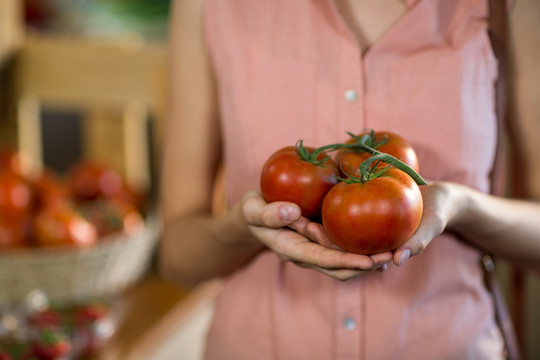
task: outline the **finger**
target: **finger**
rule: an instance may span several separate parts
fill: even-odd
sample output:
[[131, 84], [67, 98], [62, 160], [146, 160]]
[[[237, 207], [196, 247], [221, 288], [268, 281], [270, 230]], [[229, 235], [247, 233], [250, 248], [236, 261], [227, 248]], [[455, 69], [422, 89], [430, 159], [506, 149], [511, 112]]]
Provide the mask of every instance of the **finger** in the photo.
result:
[[403, 266], [410, 257], [415, 256], [424, 251], [424, 250], [435, 237], [442, 232], [440, 225], [430, 224], [426, 222], [422, 222], [413, 236], [403, 245], [394, 251], [393, 262], [398, 266]]
[[339, 280], [344, 281], [349, 280], [358, 276], [364, 274], [368, 273], [372, 271], [371, 269], [366, 270], [362, 269], [328, 269], [315, 266], [298, 262], [293, 262], [299, 267], [312, 269], [331, 277]]
[[244, 198], [242, 209], [242, 214], [246, 223], [255, 226], [262, 226], [274, 228], [278, 228], [283, 227], [297, 220], [300, 216], [300, 209], [297, 204], [286, 202], [278, 202], [266, 203], [262, 197], [257, 192], [249, 192]]
[[[384, 252], [375, 254], [369, 256], [377, 266], [387, 262], [392, 260], [394, 256], [394, 254], [390, 251], [386, 251], [388, 252]], [[330, 247], [334, 249], [338, 249], [342, 251], [347, 251], [345, 250], [344, 250], [338, 246], [332, 243]]]
[[302, 216], [297, 220], [288, 225], [288, 227], [294, 230], [303, 235], [312, 241], [317, 242], [317, 240], [313, 233], [309, 231], [309, 225], [311, 222], [310, 220]]
[[388, 251], [386, 252], [375, 254], [370, 256], [373, 260], [375, 263], [380, 264], [385, 263], [392, 260], [394, 255], [392, 252]]
[[308, 226], [308, 230], [310, 234], [312, 234], [314, 238], [317, 243], [328, 248], [333, 248], [334, 244], [327, 235], [323, 228], [322, 224], [311, 222]]
[[333, 270], [321, 268], [314, 269], [326, 275], [334, 278], [338, 280], [345, 281], [352, 279], [364, 274], [371, 272], [370, 270], [349, 270], [343, 269]]
[[[362, 269], [371, 269], [375, 264], [372, 259], [368, 256], [354, 254], [335, 249], [330, 249], [309, 241], [300, 235], [292, 232], [292, 234], [281, 232], [278, 234], [274, 234], [273, 250], [279, 254], [285, 255], [292, 260], [330, 269], [335, 268]], [[295, 235], [302, 238], [295, 241], [291, 241]]]

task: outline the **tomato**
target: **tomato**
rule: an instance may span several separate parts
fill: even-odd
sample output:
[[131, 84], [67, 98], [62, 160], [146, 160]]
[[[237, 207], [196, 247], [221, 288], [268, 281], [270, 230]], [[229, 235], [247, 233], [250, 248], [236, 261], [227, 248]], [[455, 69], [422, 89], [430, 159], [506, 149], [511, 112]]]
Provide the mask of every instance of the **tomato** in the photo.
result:
[[32, 351], [34, 356], [42, 360], [57, 360], [66, 358], [72, 349], [72, 345], [65, 336], [60, 332], [48, 329], [42, 329], [34, 343]]
[[75, 336], [78, 340], [78, 345], [83, 357], [98, 353], [104, 346], [114, 332], [115, 325], [110, 313], [110, 309], [107, 305], [98, 303], [90, 303], [81, 306], [74, 310], [73, 316], [74, 330]]
[[94, 324], [98, 321], [106, 319], [109, 315], [110, 310], [108, 306], [101, 303], [95, 302], [81, 305], [75, 308], [73, 314], [73, 321], [76, 326], [89, 326]]
[[[360, 133], [357, 137], [370, 136], [367, 145], [372, 147], [381, 152], [386, 153], [400, 160], [417, 172], [419, 171], [419, 165], [416, 153], [408, 141], [401, 136], [391, 132], [385, 131], [371, 133], [369, 132]], [[343, 177], [351, 175], [358, 177], [359, 173], [359, 165], [372, 155], [364, 151], [343, 148], [337, 152], [335, 160], [341, 170]], [[352, 138], [346, 144], [352, 144], [356, 142], [356, 139]], [[381, 146], [376, 144], [386, 140]], [[385, 166], [388, 164], [380, 164]]]
[[109, 198], [128, 204], [130, 204], [134, 207], [141, 212], [143, 212], [146, 206], [147, 199], [144, 192], [136, 189], [130, 186], [123, 180], [123, 185], [121, 190]]
[[143, 224], [143, 220], [142, 216], [136, 208], [131, 203], [117, 199], [99, 199], [82, 203], [77, 208], [78, 213], [95, 226], [100, 237], [114, 233], [121, 232], [131, 233], [140, 228]]
[[62, 317], [62, 313], [58, 310], [50, 308], [29, 314], [27, 321], [32, 327], [41, 329], [44, 328], [59, 328], [62, 324], [63, 320]]
[[[319, 219], [323, 199], [326, 194], [337, 182], [338, 171], [336, 165], [330, 158], [318, 165], [302, 159], [296, 147], [288, 146], [277, 151], [268, 158], [262, 169], [260, 181], [261, 192], [266, 202], [282, 201], [293, 202], [300, 207], [302, 215], [311, 219]], [[322, 152], [317, 155], [315, 160], [320, 162], [328, 156]], [[307, 153], [312, 153], [314, 149], [306, 146]]]
[[27, 219], [20, 221], [7, 221], [0, 218], [0, 249], [13, 248], [19, 248], [28, 246], [29, 233], [30, 229], [29, 220]]
[[91, 200], [101, 197], [110, 197], [121, 194], [124, 190], [122, 177], [119, 172], [103, 164], [93, 161], [82, 161], [74, 166], [71, 170], [68, 176], [68, 182], [73, 195], [76, 199], [84, 201]]
[[81, 247], [91, 246], [97, 242], [97, 231], [94, 225], [87, 221], [69, 206], [59, 206], [61, 207], [47, 208], [37, 213], [34, 219], [33, 233], [36, 244], [40, 246], [56, 246], [71, 245]]
[[342, 182], [333, 187], [325, 197], [322, 207], [322, 221], [325, 232], [336, 245], [349, 252], [367, 255], [393, 250], [407, 241], [416, 230], [421, 220], [423, 208], [422, 197], [418, 186], [411, 177], [402, 171], [392, 167], [379, 177], [363, 182], [348, 183]]
[[7, 170], [13, 172], [19, 176], [23, 176], [23, 165], [29, 163], [30, 160], [28, 156], [19, 151], [15, 149], [9, 148], [0, 149], [0, 170]]
[[62, 206], [71, 201], [69, 189], [65, 183], [52, 171], [48, 169], [44, 169], [39, 175], [31, 184], [33, 198], [34, 208], [38, 211], [45, 207], [51, 207]]
[[8, 350], [1, 350], [0, 348], [0, 360], [13, 360], [13, 357], [6, 351]]
[[31, 201], [31, 194], [30, 189], [25, 180], [18, 175], [10, 171], [0, 171], [0, 218], [6, 221], [21, 221], [29, 216]]

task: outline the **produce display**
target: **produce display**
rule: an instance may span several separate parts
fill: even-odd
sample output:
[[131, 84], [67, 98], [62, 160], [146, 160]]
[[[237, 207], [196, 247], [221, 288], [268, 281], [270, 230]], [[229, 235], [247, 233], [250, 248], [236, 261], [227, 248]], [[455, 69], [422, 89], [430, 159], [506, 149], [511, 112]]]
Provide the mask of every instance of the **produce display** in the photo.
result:
[[75, 164], [69, 172], [62, 176], [47, 168], [31, 178], [25, 177], [21, 170], [22, 157], [17, 151], [5, 149], [0, 152], [0, 251], [17, 248], [64, 246], [88, 247], [96, 244], [112, 233], [136, 231], [143, 223], [142, 209], [144, 205], [142, 195], [137, 193], [126, 184], [120, 173], [108, 166], [98, 162], [85, 160]]
[[[84, 275], [91, 284], [98, 274], [91, 271], [93, 258], [82, 256], [80, 249], [84, 249], [85, 254], [99, 253], [102, 260], [117, 248], [108, 248], [106, 244], [115, 244], [114, 239], [134, 239], [133, 234], [144, 228], [144, 196], [130, 188], [119, 172], [106, 164], [83, 159], [62, 175], [46, 167], [39, 173], [25, 176], [23, 163], [29, 160], [13, 149], [0, 149], [0, 254], [4, 261], [17, 259], [18, 264], [28, 264], [28, 268], [39, 279], [52, 278], [50, 282], [35, 284], [33, 278], [19, 277], [17, 286], [33, 283], [26, 297], [19, 297], [16, 302], [5, 302], [0, 309], [0, 360], [65, 360], [86, 358], [103, 347], [115, 332], [116, 318], [112, 305], [98, 296], [75, 297], [80, 281], [75, 284], [67, 280], [68, 274]], [[48, 300], [54, 297], [46, 291], [54, 288], [59, 273], [63, 290], [73, 286], [73, 298], [50, 305]], [[7, 279], [15, 277], [10, 267], [3, 267], [1, 295], [14, 291]], [[36, 301], [27, 299], [36, 293], [41, 293], [47, 306], [28, 306]], [[107, 266], [98, 269], [110, 275], [116, 267]], [[51, 261], [51, 254], [61, 255], [64, 262]], [[65, 262], [66, 256], [73, 261]], [[119, 237], [109, 236], [115, 234], [123, 235]], [[93, 290], [96, 285], [87, 285]]]
[[0, 323], [0, 360], [64, 360], [90, 358], [99, 352], [114, 334], [117, 324], [117, 316], [114, 306], [110, 303], [102, 301], [93, 301], [82, 304], [62, 305], [46, 305], [40, 308], [16, 309], [4, 314]]
[[349, 134], [351, 138], [345, 143], [330, 144], [318, 148], [306, 147], [300, 139], [294, 147], [290, 146], [278, 150], [268, 158], [262, 169], [260, 183], [262, 195], [266, 202], [283, 201], [296, 203], [302, 211], [302, 215], [314, 221], [321, 222], [326, 233], [335, 245], [346, 251], [359, 254], [368, 255], [394, 250], [408, 240], [418, 228], [422, 215], [423, 203], [419, 185], [427, 184], [418, 173], [419, 166], [416, 154], [410, 144], [398, 134], [369, 130], [357, 135]]

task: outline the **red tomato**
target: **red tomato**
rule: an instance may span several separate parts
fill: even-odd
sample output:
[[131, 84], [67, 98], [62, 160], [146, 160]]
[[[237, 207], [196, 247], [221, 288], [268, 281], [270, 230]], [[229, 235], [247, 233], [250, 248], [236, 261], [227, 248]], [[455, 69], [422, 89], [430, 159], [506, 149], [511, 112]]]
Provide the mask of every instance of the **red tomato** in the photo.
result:
[[7, 353], [7, 350], [1, 350], [0, 348], [0, 360], [13, 360], [13, 359], [9, 353]]
[[29, 315], [27, 320], [29, 324], [33, 327], [41, 329], [44, 328], [59, 328], [62, 324], [62, 315], [60, 311], [53, 309], [47, 309], [40, 311], [36, 312]]
[[31, 196], [30, 188], [22, 177], [10, 171], [0, 171], [0, 218], [6, 221], [21, 221], [24, 219], [28, 218], [30, 212]]
[[124, 190], [122, 177], [117, 171], [103, 164], [92, 161], [84, 161], [77, 164], [72, 168], [68, 177], [68, 182], [73, 195], [76, 199], [85, 201], [95, 199], [101, 197], [112, 197], [121, 194]]
[[423, 205], [422, 197], [418, 186], [410, 176], [395, 168], [390, 168], [380, 177], [372, 179], [364, 183], [350, 183], [342, 182], [333, 187], [325, 197], [322, 208], [322, 221], [325, 232], [336, 245], [349, 252], [367, 255], [393, 250], [407, 241], [416, 230], [422, 217]]
[[51, 207], [62, 206], [71, 201], [69, 189], [65, 183], [54, 173], [51, 170], [45, 169], [31, 184], [33, 196], [34, 207], [38, 211], [45, 207]]
[[78, 345], [83, 356], [95, 354], [101, 350], [113, 334], [115, 329], [115, 324], [110, 314], [110, 310], [106, 305], [96, 303], [94, 304], [87, 304], [82, 306], [75, 310], [73, 315], [74, 321], [74, 330], [75, 336], [78, 340]]
[[79, 205], [77, 209], [78, 213], [95, 226], [98, 232], [98, 236], [100, 237], [114, 233], [121, 232], [131, 233], [139, 229], [143, 224], [143, 220], [142, 216], [133, 204], [117, 199], [98, 199], [93, 201], [85, 202]]
[[[419, 171], [419, 165], [416, 153], [408, 141], [399, 135], [385, 131], [375, 132], [371, 142], [375, 144], [386, 139], [386, 142], [379, 146], [374, 146], [375, 149], [383, 153], [386, 153], [400, 160], [417, 172]], [[366, 152], [350, 149], [341, 149], [337, 152], [335, 160], [342, 172], [342, 176], [352, 175], [358, 177], [359, 173], [359, 165], [372, 155]], [[357, 142], [353, 137], [346, 143], [351, 144]], [[356, 136], [360, 137], [364, 135], [369, 135], [369, 132], [365, 132]], [[388, 164], [380, 164], [385, 166]]]
[[147, 199], [143, 191], [137, 190], [130, 186], [124, 181], [122, 188], [119, 193], [116, 194], [110, 197], [113, 199], [125, 203], [130, 204], [140, 211], [144, 211], [146, 204]]
[[36, 244], [40, 246], [59, 246], [70, 245], [82, 247], [91, 246], [97, 242], [97, 231], [94, 225], [87, 221], [69, 206], [62, 206], [53, 208], [46, 208], [37, 214], [34, 219], [33, 233]]
[[18, 248], [25, 247], [29, 245], [28, 241], [29, 235], [29, 220], [17, 221], [6, 221], [0, 218], [0, 249], [4, 248]]
[[23, 174], [23, 164], [29, 162], [29, 157], [23, 154], [23, 153], [11, 148], [0, 149], [0, 170], [6, 170], [11, 171], [20, 176], [24, 175]]
[[[263, 197], [267, 202], [284, 201], [296, 203], [300, 208], [303, 216], [312, 219], [316, 219], [320, 217], [322, 201], [327, 192], [337, 183], [338, 170], [334, 162], [330, 159], [319, 165], [317, 165], [301, 159], [297, 149], [293, 146], [288, 146], [277, 151], [269, 157], [262, 169], [260, 184]], [[321, 161], [328, 156], [324, 153], [320, 153], [315, 160]], [[315, 149], [307, 147], [305, 149], [310, 153]]]
[[59, 332], [47, 329], [43, 329], [34, 343], [32, 351], [34, 356], [41, 360], [58, 360], [66, 357], [72, 349], [71, 343], [67, 340], [65, 336]]
[[82, 305], [74, 309], [73, 315], [74, 321], [75, 326], [87, 326], [92, 325], [96, 322], [104, 319], [109, 316], [110, 310], [108, 306], [104, 304], [95, 302], [97, 303], [90, 303]]

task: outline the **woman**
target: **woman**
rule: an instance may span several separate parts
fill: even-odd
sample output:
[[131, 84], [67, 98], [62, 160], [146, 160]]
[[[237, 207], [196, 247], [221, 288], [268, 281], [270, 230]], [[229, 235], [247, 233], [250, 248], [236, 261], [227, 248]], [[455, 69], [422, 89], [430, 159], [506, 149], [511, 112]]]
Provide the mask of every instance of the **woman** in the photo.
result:
[[[173, 13], [171, 111], [166, 133], [162, 186], [165, 228], [160, 261], [165, 274], [181, 284], [191, 285], [216, 276], [227, 276], [226, 285], [216, 304], [216, 312], [207, 341], [207, 359], [502, 359], [503, 343], [495, 322], [492, 300], [483, 283], [479, 248], [538, 269], [540, 205], [487, 195], [496, 142], [493, 83], [498, 73], [486, 30], [487, 2], [482, 0], [376, 0], [283, 0], [263, 1], [241, 0], [177, 1]], [[257, 190], [261, 166], [272, 152], [301, 138], [312, 147], [346, 140], [346, 132], [365, 128], [395, 131], [410, 141], [418, 154], [422, 176], [431, 182], [422, 188], [424, 214], [419, 228], [409, 241], [395, 251], [369, 256], [355, 255], [330, 248], [322, 227], [303, 218], [296, 204], [279, 202], [266, 204]], [[220, 162], [226, 163], [225, 192], [230, 209], [221, 216], [212, 216], [212, 190]]]

